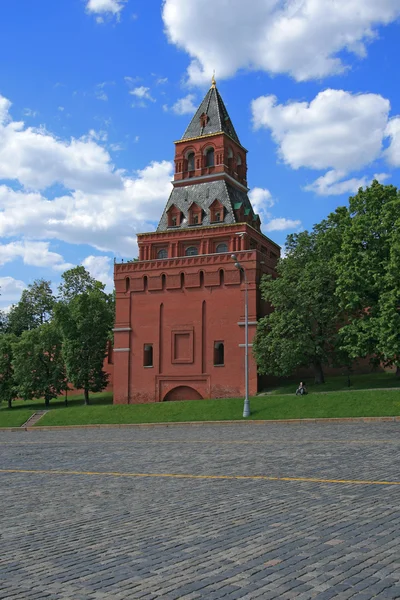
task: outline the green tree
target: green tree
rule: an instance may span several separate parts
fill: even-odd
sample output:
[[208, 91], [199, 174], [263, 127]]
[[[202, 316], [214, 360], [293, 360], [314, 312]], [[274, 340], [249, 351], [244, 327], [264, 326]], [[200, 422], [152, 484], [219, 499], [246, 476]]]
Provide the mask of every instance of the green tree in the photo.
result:
[[59, 302], [56, 308], [56, 318], [62, 332], [63, 340], [63, 353], [66, 365], [68, 380], [77, 388], [84, 389], [84, 398], [85, 404], [89, 404], [89, 392], [99, 392], [107, 386], [108, 376], [103, 370], [103, 364], [106, 353], [107, 342], [110, 336], [114, 320], [114, 305], [112, 297], [98, 288], [75, 296], [67, 302]]
[[288, 236], [286, 257], [279, 261], [277, 269], [278, 276], [275, 280], [270, 276], [264, 277], [261, 283], [261, 289], [263, 300], [274, 307], [273, 312], [259, 321], [253, 347], [260, 373], [278, 376], [289, 376], [299, 367], [313, 367], [316, 383], [324, 383], [324, 365], [343, 365], [348, 363], [348, 356], [339, 349], [338, 327], [342, 322], [343, 316], [336, 294], [335, 257], [340, 247], [342, 231], [348, 218], [346, 209], [339, 209], [311, 231]]
[[33, 284], [29, 285], [27, 289], [23, 291], [19, 302], [11, 307], [8, 317], [7, 331], [16, 335], [21, 335], [23, 331], [29, 331], [47, 322], [51, 319], [55, 302], [51, 287], [51, 281], [42, 280], [35, 280]]
[[81, 265], [65, 271], [62, 275], [62, 282], [58, 288], [59, 294], [59, 298], [63, 301], [68, 302], [76, 296], [95, 290], [104, 291], [105, 285], [93, 278], [85, 268], [85, 267]]
[[18, 342], [18, 338], [12, 334], [0, 334], [0, 402], [2, 401], [7, 402], [9, 410], [12, 408], [12, 401], [18, 397], [18, 391], [15, 379], [13, 365], [14, 345]]
[[375, 181], [370, 186], [360, 190], [349, 202], [350, 223], [344, 233], [341, 251], [337, 261], [338, 283], [337, 294], [342, 308], [347, 314], [347, 322], [340, 330], [343, 347], [351, 357], [372, 357], [376, 363], [383, 362], [388, 365], [400, 365], [400, 317], [399, 313], [400, 297], [400, 193], [393, 185], [384, 186]]
[[66, 375], [60, 334], [55, 323], [51, 322], [31, 330], [23, 332], [18, 342], [13, 346], [14, 358], [13, 362], [15, 378], [20, 396], [25, 399], [44, 398], [47, 409], [51, 399], [61, 394], [65, 389]]

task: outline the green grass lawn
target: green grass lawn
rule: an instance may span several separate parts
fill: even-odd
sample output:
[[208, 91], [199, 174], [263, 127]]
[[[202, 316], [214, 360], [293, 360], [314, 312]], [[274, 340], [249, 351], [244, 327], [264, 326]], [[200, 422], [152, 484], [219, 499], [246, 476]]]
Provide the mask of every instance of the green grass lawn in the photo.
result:
[[35, 411], [27, 409], [15, 410], [14, 409], [10, 410], [1, 407], [0, 412], [0, 428], [5, 427], [19, 427], [24, 424]]
[[[141, 423], [229, 420], [242, 420], [243, 399], [222, 399], [214, 400], [160, 403], [141, 405], [112, 405], [74, 406], [67, 409], [50, 411], [37, 424], [41, 426], [97, 424], [118, 424]], [[311, 394], [305, 397], [287, 396], [265, 396], [251, 399], [251, 419], [259, 420], [268, 419], [283, 419], [376, 416], [400, 416], [400, 393], [396, 390], [385, 390], [383, 391], [348, 392], [333, 392], [329, 394]]]
[[[362, 375], [350, 375], [350, 381], [351, 385], [349, 389], [347, 375], [340, 376], [328, 377], [325, 384], [319, 385], [314, 384], [312, 379], [304, 380], [309, 392], [322, 392], [358, 390], [381, 388], [400, 388], [400, 378], [396, 377], [394, 372], [388, 373], [373, 373]], [[287, 380], [283, 380], [280, 384], [265, 390], [267, 394], [293, 394], [298, 386], [300, 379], [292, 379]]]
[[[22, 401], [13, 402], [13, 407], [10, 411], [4, 404], [0, 404], [0, 427], [19, 427], [28, 420], [28, 418], [36, 412], [45, 409], [44, 400]], [[94, 405], [98, 406], [107, 405], [112, 405], [112, 393], [107, 392], [97, 394], [93, 394], [92, 400]], [[83, 403], [83, 395], [68, 397], [68, 410], [71, 410], [75, 407], [81, 407]], [[64, 397], [60, 397], [51, 401], [50, 406], [50, 410], [54, 410], [65, 409], [65, 404]]]
[[[273, 419], [323, 418], [385, 416], [400, 416], [400, 390], [369, 390], [365, 388], [383, 388], [400, 386], [400, 382], [391, 374], [380, 373], [371, 375], [357, 376], [352, 378], [353, 386], [348, 389], [346, 377], [330, 378], [324, 386], [308, 386], [310, 393], [304, 397], [296, 397], [293, 392], [296, 387], [295, 382], [286, 383], [267, 394], [251, 399], [251, 418], [256, 420]], [[83, 406], [83, 396], [69, 397], [67, 409], [62, 398], [51, 401], [50, 410], [37, 424], [38, 426], [147, 423], [169, 422], [229, 420], [242, 420], [243, 399], [229, 399], [159, 403], [140, 405], [112, 405], [112, 392], [91, 395], [91, 406]], [[0, 410], [0, 427], [20, 427], [34, 412], [44, 409], [44, 401], [19, 401], [14, 403], [13, 409], [9, 410], [4, 406]]]

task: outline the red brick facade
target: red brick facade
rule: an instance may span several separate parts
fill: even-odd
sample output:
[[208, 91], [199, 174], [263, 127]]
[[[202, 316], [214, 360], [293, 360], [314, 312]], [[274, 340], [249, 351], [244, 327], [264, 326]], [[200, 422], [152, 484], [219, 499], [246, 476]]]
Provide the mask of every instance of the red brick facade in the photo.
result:
[[[221, 124], [221, 116], [228, 122], [226, 110], [214, 85], [200, 107], [188, 129], [194, 132], [198, 121], [200, 130], [198, 137], [184, 138], [176, 143], [174, 190], [156, 232], [138, 235], [139, 261], [115, 264], [116, 316], [114, 352], [114, 403], [122, 404], [205, 398], [237, 397], [244, 395], [244, 295], [245, 285], [243, 273], [235, 267], [231, 254], [235, 253], [247, 273], [249, 296], [249, 345], [254, 335], [257, 320], [270, 309], [261, 301], [258, 285], [263, 273], [274, 274], [280, 248], [259, 232], [260, 221], [253, 211], [247, 196], [246, 177], [246, 154], [233, 129]], [[249, 392], [254, 395], [258, 390], [258, 379], [255, 361], [250, 358]]]

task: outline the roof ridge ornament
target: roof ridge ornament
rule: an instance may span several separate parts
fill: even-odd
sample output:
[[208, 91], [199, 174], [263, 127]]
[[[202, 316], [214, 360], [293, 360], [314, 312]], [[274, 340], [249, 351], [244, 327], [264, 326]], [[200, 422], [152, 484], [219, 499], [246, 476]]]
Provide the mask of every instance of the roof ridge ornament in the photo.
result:
[[215, 72], [215, 71], [214, 69], [212, 79], [212, 83], [211, 88], [214, 89], [216, 88]]

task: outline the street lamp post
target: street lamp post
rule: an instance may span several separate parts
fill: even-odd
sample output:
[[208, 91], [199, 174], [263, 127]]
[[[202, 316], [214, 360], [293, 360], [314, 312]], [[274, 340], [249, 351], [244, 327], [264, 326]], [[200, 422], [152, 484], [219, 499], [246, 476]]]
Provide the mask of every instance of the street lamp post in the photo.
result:
[[239, 263], [236, 255], [232, 253], [231, 257], [233, 261], [234, 260], [236, 268], [243, 273], [244, 277], [245, 287], [245, 395], [244, 404], [243, 417], [249, 417], [250, 415], [249, 386], [249, 378], [248, 355], [248, 346], [249, 348], [248, 339], [248, 281], [246, 271], [244, 267]]

